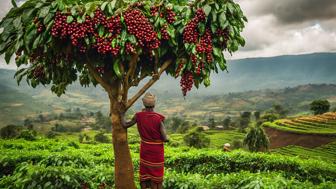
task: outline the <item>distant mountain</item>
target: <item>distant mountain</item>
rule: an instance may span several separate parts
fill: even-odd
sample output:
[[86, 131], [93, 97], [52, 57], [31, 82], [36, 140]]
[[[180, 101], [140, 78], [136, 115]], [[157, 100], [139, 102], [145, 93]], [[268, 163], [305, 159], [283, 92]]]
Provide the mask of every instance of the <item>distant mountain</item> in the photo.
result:
[[[336, 84], [336, 53], [318, 53], [316, 54], [290, 56], [283, 56], [267, 58], [259, 58], [236, 60], [230, 61], [228, 64], [229, 73], [221, 72], [218, 74], [212, 74], [212, 82], [210, 87], [206, 88], [202, 87], [198, 90], [193, 90], [185, 99], [182, 97], [179, 85], [179, 79], [169, 78], [164, 75], [150, 90], [159, 95], [159, 101], [160, 111], [170, 111], [166, 114], [187, 110], [185, 108], [195, 111], [202, 109], [199, 113], [206, 111], [210, 112], [214, 110], [218, 111], [243, 110], [253, 107], [252, 109], [264, 108], [268, 107], [273, 103], [279, 101], [280, 103], [299, 102], [300, 99], [286, 101], [286, 98], [290, 99], [301, 98], [302, 104], [297, 104], [293, 106], [301, 106], [296, 110], [301, 110], [312, 99], [319, 98], [319, 90], [324, 92], [320, 94], [321, 97], [331, 97], [336, 91], [334, 85], [325, 85], [328, 87], [320, 88], [310, 84]], [[28, 86], [23, 79], [19, 87], [13, 77], [15, 72], [14, 70], [0, 69], [0, 118], [1, 122], [7, 123], [23, 119], [26, 114], [36, 114], [40, 112], [49, 111], [59, 112], [68, 108], [80, 108], [84, 110], [108, 112], [109, 102], [106, 94], [101, 87], [93, 88], [94, 87], [84, 88], [77, 83], [70, 86], [66, 94], [60, 98], [50, 92], [50, 86], [39, 86], [35, 89]], [[277, 89], [298, 86], [299, 84], [312, 89], [298, 94], [297, 90], [302, 90], [302, 86], [293, 92], [287, 93], [277, 90], [271, 90], [270, 94], [258, 90], [271, 89]], [[141, 108], [139, 101], [135, 106], [135, 110]], [[281, 94], [280, 97], [272, 96], [272, 91], [275, 94]], [[238, 96], [242, 96], [243, 100], [236, 100]], [[261, 95], [266, 95], [267, 98], [263, 99]], [[239, 93], [239, 92], [249, 91], [246, 93]]]
[[[229, 61], [228, 64], [228, 72], [221, 72], [218, 74], [212, 74], [211, 81], [211, 86], [207, 88], [202, 87], [200, 90], [194, 90], [191, 94], [221, 94], [231, 92], [238, 92], [250, 90], [266, 89], [269, 88], [273, 89], [297, 86], [298, 85], [311, 84], [332, 83], [336, 84], [336, 53], [315, 53], [317, 54], [293, 55], [265, 58], [253, 58]], [[164, 78], [158, 83], [154, 85], [153, 89], [161, 91], [179, 92], [179, 80], [175, 80], [171, 78]]]

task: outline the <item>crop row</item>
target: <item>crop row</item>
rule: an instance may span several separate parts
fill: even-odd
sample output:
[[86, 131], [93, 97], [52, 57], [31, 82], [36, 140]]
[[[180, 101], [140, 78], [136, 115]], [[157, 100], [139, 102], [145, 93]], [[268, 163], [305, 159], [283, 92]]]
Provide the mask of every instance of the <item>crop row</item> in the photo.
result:
[[315, 148], [306, 148], [298, 146], [288, 146], [272, 150], [272, 152], [273, 152], [285, 155], [298, 156], [302, 158], [310, 159], [308, 158], [320, 159], [324, 161], [329, 161], [335, 163], [336, 163], [336, 142], [334, 142], [329, 144]]
[[[77, 189], [82, 188], [105, 188], [107, 189], [114, 188], [113, 175], [114, 177], [113, 168], [114, 167], [98, 166], [93, 169], [75, 168], [70, 167], [36, 166], [26, 163], [24, 163], [17, 168], [13, 175], [3, 177], [0, 181], [0, 188], [6, 188], [10, 189], [19, 188], [42, 188], [46, 189], [59, 188]], [[201, 174], [181, 173], [168, 169], [165, 172], [163, 187], [169, 189], [214, 189], [212, 188], [221, 189], [231, 188], [234, 189], [243, 188], [247, 189], [262, 188], [332, 188], [336, 187], [335, 183], [328, 181], [317, 184], [307, 181], [300, 181], [292, 178], [288, 179], [282, 172], [261, 172], [253, 173], [246, 171], [241, 171], [236, 173], [224, 174], [213, 174], [205, 176]]]
[[336, 132], [335, 129], [322, 128], [316, 129], [305, 129], [301, 127], [290, 125], [286, 125], [282, 123], [282, 125], [280, 125], [276, 123], [268, 122], [266, 122], [262, 124], [264, 125], [262, 126], [267, 127], [274, 128], [282, 131], [286, 131], [301, 134], [308, 134], [317, 135], [332, 136], [336, 136]]
[[[308, 180], [318, 184], [324, 180], [331, 181], [336, 181], [336, 165], [321, 161], [309, 160], [303, 160], [299, 158], [285, 156], [273, 154], [251, 153], [242, 151], [234, 151], [229, 153], [225, 153], [218, 150], [199, 150], [193, 149], [189, 150], [173, 149], [167, 148], [166, 152], [165, 167], [170, 168], [178, 172], [183, 172], [196, 173], [204, 175], [214, 174], [231, 173], [242, 171], [257, 172], [263, 172], [272, 171], [283, 172], [288, 178], [293, 177], [302, 180]], [[27, 162], [32, 165], [51, 167], [59, 166], [76, 168], [80, 169], [93, 168], [97, 166], [113, 166], [113, 156], [106, 156], [96, 157], [81, 153], [76, 152], [74, 148], [72, 153], [49, 154], [46, 152], [34, 151], [36, 152], [26, 151], [16, 151], [6, 152], [0, 159], [0, 166], [4, 175], [9, 175], [13, 174], [14, 170], [21, 166], [21, 164]], [[138, 158], [137, 154], [133, 154], [133, 159], [136, 170], [138, 167]]]

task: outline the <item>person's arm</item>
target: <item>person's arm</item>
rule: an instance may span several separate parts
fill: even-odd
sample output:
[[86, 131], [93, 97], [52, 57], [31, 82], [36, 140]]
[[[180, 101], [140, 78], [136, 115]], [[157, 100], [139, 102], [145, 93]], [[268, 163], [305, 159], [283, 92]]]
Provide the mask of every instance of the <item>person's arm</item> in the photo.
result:
[[160, 130], [162, 138], [164, 142], [169, 142], [169, 141], [166, 131], [165, 127], [162, 121], [160, 125]]
[[136, 121], [136, 116], [134, 115], [132, 119], [130, 121], [126, 121], [125, 118], [125, 117], [123, 114], [121, 117], [121, 122], [122, 126], [126, 129], [134, 125], [135, 125]]

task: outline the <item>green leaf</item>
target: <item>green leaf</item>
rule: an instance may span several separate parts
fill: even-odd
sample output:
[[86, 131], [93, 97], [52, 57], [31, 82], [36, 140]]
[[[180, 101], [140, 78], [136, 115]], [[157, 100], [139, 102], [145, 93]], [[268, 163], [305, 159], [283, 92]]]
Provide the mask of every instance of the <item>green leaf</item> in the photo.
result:
[[128, 42], [129, 40], [132, 44], [136, 44], [137, 43], [136, 39], [134, 35], [128, 35]]
[[41, 39], [41, 35], [38, 35], [38, 36], [35, 40], [33, 44], [33, 45], [32, 49], [36, 49], [37, 48], [39, 44]]
[[219, 20], [220, 24], [219, 22], [221, 29], [225, 29], [227, 27], [228, 23], [225, 12], [222, 12], [220, 15]]
[[211, 29], [212, 33], [215, 33], [217, 29], [216, 25], [214, 23], [212, 24], [211, 25]]
[[235, 8], [232, 3], [229, 3], [227, 6], [227, 10], [231, 13], [233, 14], [235, 12]]
[[8, 65], [10, 62], [11, 56], [12, 58], [12, 53], [9, 51], [8, 50], [5, 54], [5, 60]]
[[223, 55], [222, 55], [220, 59], [219, 57], [218, 63], [221, 70], [224, 71], [226, 68], [226, 61]]
[[212, 11], [212, 22], [214, 22], [214, 24], [217, 20], [217, 12], [216, 11]]
[[107, 1], [103, 3], [100, 8], [102, 8], [100, 9], [104, 11], [106, 6], [106, 5], [109, 3]]
[[205, 24], [201, 22], [201, 24], [200, 22], [198, 26], [199, 32], [202, 36], [203, 35], [205, 31]]
[[72, 7], [71, 11], [71, 15], [74, 16], [78, 15], [77, 14], [77, 12], [76, 8], [78, 7], [75, 6], [73, 7]]
[[168, 33], [171, 38], [175, 38], [175, 28], [171, 26], [169, 26], [167, 30]]
[[211, 11], [211, 6], [207, 4], [206, 4], [203, 9], [206, 15], [207, 17]]
[[11, 0], [11, 2], [13, 6], [13, 7], [17, 8], [17, 5], [15, 0]]
[[210, 86], [211, 82], [209, 77], [206, 77], [204, 80], [204, 86], [206, 87]]
[[31, 44], [33, 41], [33, 40], [35, 37], [37, 31], [33, 23], [28, 29], [26, 34], [25, 37], [25, 43], [26, 49], [30, 50], [29, 49], [31, 48]]
[[45, 24], [43, 25], [47, 25], [53, 18], [55, 16], [51, 13], [48, 13], [46, 17], [45, 16], [43, 23]]
[[117, 43], [117, 39], [115, 38], [114, 38], [111, 43], [112, 48], [115, 48]]
[[116, 4], [117, 0], [113, 0], [110, 4], [111, 4], [111, 8], [114, 9]]
[[39, 16], [41, 18], [45, 18], [49, 12], [50, 8], [49, 6], [47, 6], [43, 7], [40, 11]]
[[104, 34], [104, 27], [100, 25], [98, 28], [98, 33], [101, 38]]
[[68, 16], [67, 19], [67, 23], [71, 23], [74, 19], [72, 16]]
[[17, 17], [13, 22], [13, 24], [16, 30], [18, 30], [22, 28], [21, 17]]
[[120, 71], [120, 64], [119, 66], [120, 61], [118, 59], [114, 62], [113, 69], [118, 78], [121, 78], [122, 76], [121, 72]]

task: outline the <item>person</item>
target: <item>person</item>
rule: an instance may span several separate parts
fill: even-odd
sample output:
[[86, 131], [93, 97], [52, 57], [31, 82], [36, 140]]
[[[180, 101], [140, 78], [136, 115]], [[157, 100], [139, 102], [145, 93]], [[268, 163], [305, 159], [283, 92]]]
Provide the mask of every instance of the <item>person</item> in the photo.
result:
[[231, 151], [230, 148], [231, 145], [229, 143], [225, 143], [223, 149], [225, 152], [230, 152]]
[[126, 121], [123, 114], [122, 117], [122, 124], [124, 128], [128, 128], [136, 124], [141, 139], [140, 150], [140, 181], [141, 189], [144, 189], [149, 187], [152, 189], [162, 189], [163, 176], [164, 172], [164, 143], [169, 141], [165, 128], [164, 123], [165, 117], [162, 115], [154, 111], [156, 100], [156, 96], [150, 93], [146, 93], [142, 100], [145, 107], [141, 112], [137, 112], [130, 121]]

